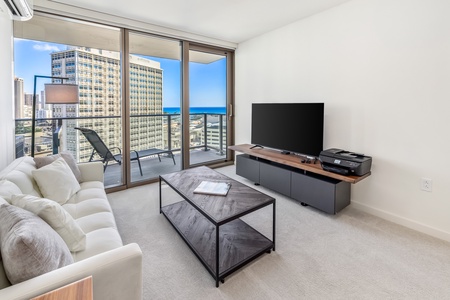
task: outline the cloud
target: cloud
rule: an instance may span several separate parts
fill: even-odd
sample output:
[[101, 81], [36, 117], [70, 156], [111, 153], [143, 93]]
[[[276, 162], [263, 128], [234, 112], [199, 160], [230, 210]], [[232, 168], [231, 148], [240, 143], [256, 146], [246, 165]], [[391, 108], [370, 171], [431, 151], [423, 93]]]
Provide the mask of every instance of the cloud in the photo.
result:
[[39, 51], [51, 51], [56, 52], [61, 50], [55, 45], [44, 43], [38, 43], [34, 45], [33, 44], [33, 49]]

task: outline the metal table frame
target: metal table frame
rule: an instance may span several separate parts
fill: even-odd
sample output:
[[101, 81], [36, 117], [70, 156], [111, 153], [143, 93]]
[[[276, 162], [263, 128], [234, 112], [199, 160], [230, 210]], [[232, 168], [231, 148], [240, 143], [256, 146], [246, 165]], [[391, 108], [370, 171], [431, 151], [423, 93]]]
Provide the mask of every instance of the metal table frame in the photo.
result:
[[[271, 250], [275, 251], [276, 217], [276, 204], [274, 198], [269, 202], [254, 207], [244, 212], [219, 222], [217, 222], [194, 203], [169, 182], [166, 181], [163, 176], [159, 176], [159, 189], [160, 213], [163, 214], [179, 234], [189, 247], [210, 273], [216, 281], [216, 287], [219, 287], [219, 281], [224, 282], [224, 278], [233, 272], [247, 264], [263, 254], [272, 252]], [[271, 241], [265, 237], [270, 243], [253, 255], [244, 259], [242, 262], [220, 273], [220, 267], [219, 263], [220, 253], [220, 249], [219, 245], [220, 241], [220, 228], [221, 226], [269, 205], [273, 205], [272, 239]], [[166, 213], [162, 204], [162, 191], [161, 187], [163, 181], [182, 197], [193, 208], [204, 216], [211, 224], [215, 226], [216, 240], [215, 269], [213, 271], [194, 246], [183, 234], [171, 218]], [[258, 231], [247, 225], [261, 235]], [[238, 221], [245, 223], [241, 220]]]

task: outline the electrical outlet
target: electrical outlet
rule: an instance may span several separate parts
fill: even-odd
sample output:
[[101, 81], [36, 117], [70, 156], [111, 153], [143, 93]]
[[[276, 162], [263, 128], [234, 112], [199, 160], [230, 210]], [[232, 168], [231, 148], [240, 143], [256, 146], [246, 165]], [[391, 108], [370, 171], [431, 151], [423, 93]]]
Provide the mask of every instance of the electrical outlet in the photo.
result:
[[421, 187], [421, 189], [425, 191], [430, 192], [432, 191], [432, 180], [428, 178], [422, 178]]

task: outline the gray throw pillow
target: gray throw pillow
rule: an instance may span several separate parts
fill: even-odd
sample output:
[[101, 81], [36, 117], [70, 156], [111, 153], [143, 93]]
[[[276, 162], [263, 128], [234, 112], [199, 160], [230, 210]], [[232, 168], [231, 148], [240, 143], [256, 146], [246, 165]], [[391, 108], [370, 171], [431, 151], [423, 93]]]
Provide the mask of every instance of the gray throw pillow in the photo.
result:
[[45, 222], [37, 216], [21, 208], [4, 204], [0, 206], [0, 243], [3, 263], [6, 274], [11, 284], [16, 284], [29, 279], [43, 274], [73, 263], [73, 259], [67, 246], [60, 236]]
[[52, 163], [59, 158], [62, 157], [66, 162], [72, 171], [76, 178], [79, 183], [82, 179], [81, 175], [81, 171], [79, 169], [76, 161], [72, 154], [68, 151], [62, 151], [61, 153], [53, 155], [47, 156], [42, 156], [34, 157], [34, 161], [37, 169], [43, 167]]

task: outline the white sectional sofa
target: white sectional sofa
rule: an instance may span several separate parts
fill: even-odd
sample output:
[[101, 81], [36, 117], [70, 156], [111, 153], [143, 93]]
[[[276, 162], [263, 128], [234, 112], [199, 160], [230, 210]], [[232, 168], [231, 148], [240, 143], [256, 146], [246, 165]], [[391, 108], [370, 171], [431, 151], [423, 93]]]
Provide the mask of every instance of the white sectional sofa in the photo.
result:
[[[93, 162], [78, 165], [80, 173], [79, 182], [80, 189], [61, 206], [73, 219], [85, 235], [82, 241], [84, 250], [78, 251], [69, 251], [71, 262], [64, 266], [48, 272], [12, 285], [5, 274], [6, 264], [5, 251], [0, 259], [0, 299], [4, 300], [15, 299], [28, 299], [53, 290], [89, 276], [93, 277], [93, 289], [94, 299], [101, 300], [125, 299], [129, 300], [142, 299], [142, 252], [136, 243], [124, 245], [117, 229], [114, 216], [104, 190], [103, 179], [103, 165], [99, 162]], [[42, 193], [34, 175], [37, 168], [32, 157], [23, 157], [15, 160], [5, 169], [0, 172], [0, 209], [17, 208], [12, 203], [16, 193], [45, 198]], [[48, 181], [58, 185], [58, 178], [49, 176]], [[0, 245], [3, 249], [8, 245]], [[5, 221], [0, 218], [0, 223]], [[33, 218], [39, 218], [35, 214]]]

